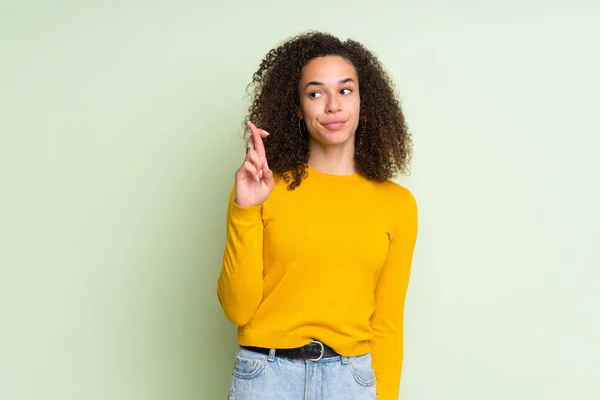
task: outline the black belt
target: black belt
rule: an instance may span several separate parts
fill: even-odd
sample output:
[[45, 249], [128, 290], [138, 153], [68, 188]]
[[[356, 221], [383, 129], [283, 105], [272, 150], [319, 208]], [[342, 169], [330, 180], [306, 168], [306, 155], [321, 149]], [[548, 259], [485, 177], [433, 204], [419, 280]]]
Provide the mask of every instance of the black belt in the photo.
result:
[[[303, 346], [298, 348], [282, 349], [275, 349], [275, 356], [289, 359], [307, 361], [309, 360], [314, 361], [318, 361], [323, 358], [326, 358], [340, 356], [337, 352], [330, 347], [318, 341], [312, 341], [312, 342]], [[270, 350], [269, 348], [246, 346], [242, 346], [243, 348], [264, 354], [269, 354]]]

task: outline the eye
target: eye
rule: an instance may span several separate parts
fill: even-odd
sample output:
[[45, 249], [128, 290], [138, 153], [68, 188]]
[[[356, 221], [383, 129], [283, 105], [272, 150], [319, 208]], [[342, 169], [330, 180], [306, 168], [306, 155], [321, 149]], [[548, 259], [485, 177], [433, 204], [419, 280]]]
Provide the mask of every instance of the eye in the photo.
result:
[[345, 88], [347, 89], [343, 89], [339, 92], [342, 94], [349, 94], [353, 91], [351, 89]]
[[318, 92], [311, 92], [310, 94], [309, 92], [309, 97], [314, 98], [318, 98], [322, 96], [322, 94]]

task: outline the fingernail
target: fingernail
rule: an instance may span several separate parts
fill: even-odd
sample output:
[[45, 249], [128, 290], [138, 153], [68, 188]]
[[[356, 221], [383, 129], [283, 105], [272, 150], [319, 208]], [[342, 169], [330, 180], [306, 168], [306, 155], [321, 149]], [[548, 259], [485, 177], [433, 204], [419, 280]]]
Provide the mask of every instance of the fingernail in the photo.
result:
[[262, 178], [263, 174], [263, 171], [262, 168], [259, 172], [258, 177], [259, 179]]
[[268, 136], [270, 135], [270, 133], [263, 129], [260, 130], [263, 132]]
[[265, 161], [264, 166], [265, 169], [268, 170], [269, 170], [268, 164], [267, 161]]

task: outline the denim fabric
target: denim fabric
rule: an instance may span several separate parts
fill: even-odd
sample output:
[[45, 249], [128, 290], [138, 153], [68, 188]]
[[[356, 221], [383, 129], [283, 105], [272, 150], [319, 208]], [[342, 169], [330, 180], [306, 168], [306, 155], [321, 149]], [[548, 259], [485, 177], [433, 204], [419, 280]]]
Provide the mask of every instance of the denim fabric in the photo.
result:
[[259, 353], [240, 347], [237, 352], [233, 369], [233, 374], [228, 400], [376, 400], [375, 378], [370, 354], [353, 357], [340, 356], [322, 359], [318, 361], [297, 361], [274, 356], [274, 350], [268, 355]]

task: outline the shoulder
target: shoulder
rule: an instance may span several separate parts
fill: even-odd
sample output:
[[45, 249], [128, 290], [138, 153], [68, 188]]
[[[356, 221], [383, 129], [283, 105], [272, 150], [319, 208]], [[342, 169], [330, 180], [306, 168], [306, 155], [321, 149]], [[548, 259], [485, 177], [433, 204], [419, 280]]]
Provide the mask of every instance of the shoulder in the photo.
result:
[[419, 216], [419, 212], [416, 199], [412, 192], [406, 187], [393, 181], [389, 180], [384, 182], [380, 183], [380, 190], [385, 194], [384, 198], [385, 209], [389, 216], [392, 222], [396, 227], [396, 232], [401, 231], [405, 231], [416, 232]]
[[387, 200], [387, 211], [394, 226], [394, 236], [397, 234], [404, 238], [414, 238], [418, 229], [419, 212], [416, 199], [412, 192], [406, 187], [389, 179], [381, 184], [382, 191], [385, 191]]
[[404, 186], [398, 183], [391, 180], [387, 180], [377, 184], [379, 189], [382, 194], [390, 203], [396, 207], [402, 208], [411, 207], [416, 207], [416, 199], [411, 190]]

